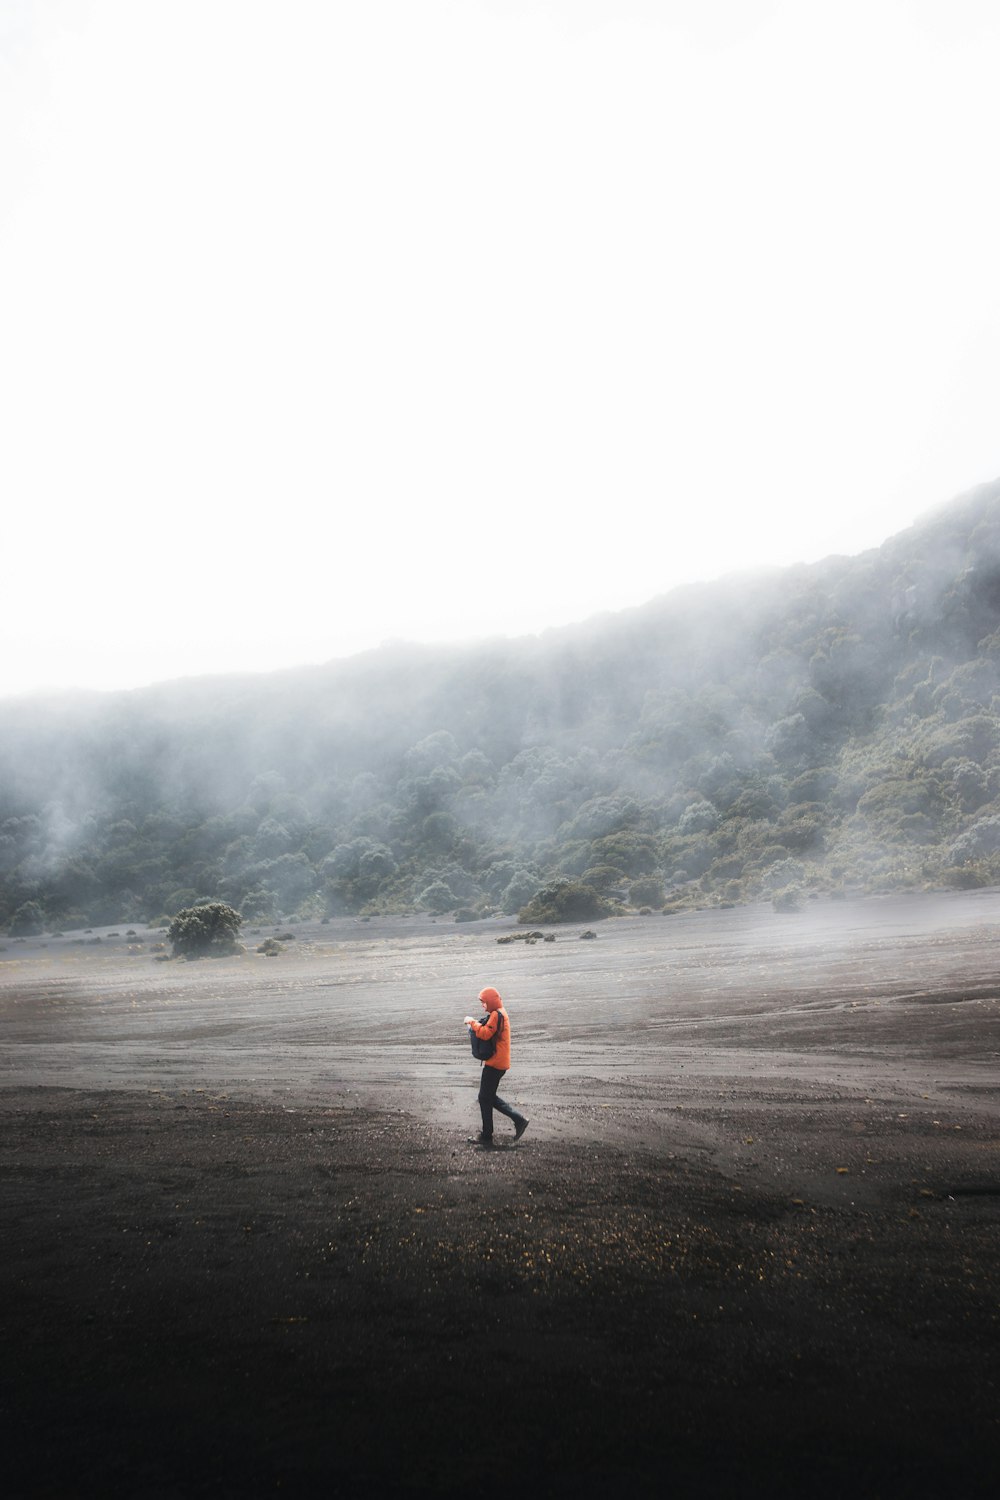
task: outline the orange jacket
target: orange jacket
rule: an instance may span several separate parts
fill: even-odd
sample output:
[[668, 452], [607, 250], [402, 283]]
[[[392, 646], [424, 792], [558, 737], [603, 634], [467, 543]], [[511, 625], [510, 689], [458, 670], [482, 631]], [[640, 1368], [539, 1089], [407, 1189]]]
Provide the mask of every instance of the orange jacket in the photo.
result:
[[488, 1012], [486, 1020], [482, 1023], [473, 1022], [472, 1028], [477, 1036], [484, 1040], [492, 1037], [498, 1029], [499, 1017], [503, 1016], [503, 1026], [497, 1041], [496, 1049], [492, 1057], [484, 1061], [483, 1066], [496, 1068], [502, 1071], [509, 1070], [511, 1062], [510, 1021], [499, 997], [497, 994], [495, 1000], [491, 996], [484, 1001]]

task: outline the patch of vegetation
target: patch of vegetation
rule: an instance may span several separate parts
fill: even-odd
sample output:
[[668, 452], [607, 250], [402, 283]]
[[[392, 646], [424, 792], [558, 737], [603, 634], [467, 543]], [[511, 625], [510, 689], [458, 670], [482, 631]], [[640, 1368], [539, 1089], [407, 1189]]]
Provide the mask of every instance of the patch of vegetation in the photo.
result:
[[228, 955], [241, 951], [237, 939], [243, 919], [240, 913], [222, 902], [208, 902], [204, 904], [178, 912], [169, 924], [168, 935], [175, 957], [183, 956], [188, 959]]
[[11, 936], [18, 937], [36, 936], [41, 934], [45, 929], [46, 924], [44, 911], [37, 901], [30, 900], [23, 903], [13, 914], [10, 920], [8, 929]]
[[600, 918], [610, 914], [614, 908], [590, 886], [582, 882], [560, 879], [542, 887], [531, 901], [518, 914], [518, 921], [522, 923], [561, 923]]
[[665, 899], [664, 887], [661, 879], [654, 876], [647, 876], [634, 881], [629, 888], [628, 897], [630, 905], [641, 908], [661, 907]]

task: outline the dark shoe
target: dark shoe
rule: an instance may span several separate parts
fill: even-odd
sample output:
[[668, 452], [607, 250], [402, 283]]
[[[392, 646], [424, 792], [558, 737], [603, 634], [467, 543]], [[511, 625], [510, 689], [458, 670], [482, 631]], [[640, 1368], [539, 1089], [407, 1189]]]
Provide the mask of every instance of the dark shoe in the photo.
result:
[[467, 1138], [468, 1143], [481, 1149], [494, 1149], [494, 1143], [492, 1137], [486, 1137], [481, 1134]]
[[530, 1123], [528, 1119], [522, 1117], [515, 1123], [515, 1141], [519, 1140], [523, 1135]]

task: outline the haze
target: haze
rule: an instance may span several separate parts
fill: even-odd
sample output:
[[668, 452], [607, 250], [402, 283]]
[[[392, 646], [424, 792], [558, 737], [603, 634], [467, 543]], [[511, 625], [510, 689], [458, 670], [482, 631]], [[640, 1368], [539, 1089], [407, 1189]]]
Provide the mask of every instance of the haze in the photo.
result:
[[445, 640], [531, 632], [643, 601], [681, 582], [874, 547], [930, 507], [1000, 473], [1000, 317], [995, 82], [1000, 64], [1000, 16], [988, 0], [788, 4], [751, 0], [487, 0], [292, 4], [8, 0], [0, 8], [0, 452], [6, 565], [0, 615], [0, 694], [50, 687], [123, 687], [191, 673], [261, 670], [348, 654], [391, 638]]

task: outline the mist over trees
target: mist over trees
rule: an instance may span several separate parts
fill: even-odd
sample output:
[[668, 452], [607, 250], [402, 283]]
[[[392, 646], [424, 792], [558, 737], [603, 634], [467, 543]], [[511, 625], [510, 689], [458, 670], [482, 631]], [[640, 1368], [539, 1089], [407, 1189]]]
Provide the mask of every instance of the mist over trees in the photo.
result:
[[210, 901], [225, 903], [250, 920], [417, 909], [465, 916], [566, 908], [567, 914], [778, 899], [793, 910], [796, 896], [1000, 882], [1000, 487], [999, 483], [976, 490], [867, 554], [675, 591], [646, 606], [534, 638], [457, 648], [398, 647], [323, 666], [255, 677], [191, 680], [128, 693], [0, 703], [0, 922], [10, 934], [157, 918]]

